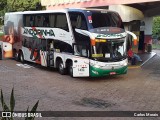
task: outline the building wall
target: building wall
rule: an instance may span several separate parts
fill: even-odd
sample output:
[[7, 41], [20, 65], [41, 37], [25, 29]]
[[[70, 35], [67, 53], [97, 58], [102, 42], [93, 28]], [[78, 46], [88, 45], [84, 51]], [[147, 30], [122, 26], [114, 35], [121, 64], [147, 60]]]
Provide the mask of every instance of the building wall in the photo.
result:
[[42, 6], [46, 6], [47, 9], [56, 9], [69, 8], [73, 8], [78, 7], [76, 8], [83, 7], [88, 7], [103, 6], [113, 5], [120, 4], [129, 4], [136, 3], [147, 2], [160, 1], [158, 0], [41, 0], [41, 2]]
[[144, 32], [145, 34], [145, 38], [144, 43], [147, 44], [152, 44], [152, 27], [153, 21], [153, 17], [146, 17], [144, 18], [145, 26]]
[[151, 27], [152, 29], [153, 17], [146, 17], [144, 18], [145, 26], [145, 34], [148, 35], [152, 35], [152, 31]]
[[[138, 20], [143, 20], [145, 22], [144, 39], [144, 43], [146, 44], [151, 43], [152, 27], [152, 18], [154, 17], [145, 17], [143, 13], [137, 9], [122, 5], [123, 4], [130, 4], [146, 2], [151, 2], [158, 1], [160, 0], [41, 0], [41, 2], [42, 6], [46, 6], [46, 9], [50, 10], [54, 9], [71, 8], [83, 8], [92, 7], [109, 6], [110, 11], [111, 10], [113, 10], [118, 12], [122, 18], [123, 22], [126, 22], [130, 23], [131, 21]], [[147, 16], [154, 12], [151, 11], [147, 11], [146, 14]]]

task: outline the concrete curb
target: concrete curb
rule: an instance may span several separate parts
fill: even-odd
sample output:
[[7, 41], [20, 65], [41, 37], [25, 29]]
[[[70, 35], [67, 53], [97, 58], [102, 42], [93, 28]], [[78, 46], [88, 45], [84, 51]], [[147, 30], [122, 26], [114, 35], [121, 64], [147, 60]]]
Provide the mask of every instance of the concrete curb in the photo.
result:
[[136, 65], [138, 66], [128, 66], [128, 69], [133, 69], [140, 68], [140, 66]]

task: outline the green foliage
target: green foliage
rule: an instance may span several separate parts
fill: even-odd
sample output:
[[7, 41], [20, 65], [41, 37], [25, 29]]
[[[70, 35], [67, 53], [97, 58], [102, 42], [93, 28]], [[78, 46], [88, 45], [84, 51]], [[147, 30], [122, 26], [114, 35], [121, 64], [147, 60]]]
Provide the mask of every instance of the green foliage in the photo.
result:
[[0, 6], [0, 11], [4, 9], [5, 8], [7, 4], [7, 0], [0, 0], [0, 4], [1, 8]]
[[[4, 100], [2, 89], [1, 92], [1, 101], [3, 112], [9, 112], [13, 113], [14, 112], [15, 104], [14, 92], [14, 88], [13, 88], [11, 93], [10, 100], [10, 108], [9, 108]], [[31, 113], [36, 113], [37, 107], [38, 107], [39, 99], [37, 102], [33, 107], [30, 112]], [[0, 120], [13, 120], [12, 115], [11, 117], [3, 118]], [[26, 117], [25, 120], [34, 120], [35, 117]], [[28, 106], [26, 113], [29, 113], [29, 108]]]
[[4, 24], [3, 23], [3, 16], [7, 10], [6, 6], [7, 8], [7, 0], [0, 0], [0, 25]]
[[157, 32], [159, 37], [160, 35], [160, 17], [154, 17], [153, 20], [153, 29], [152, 27], [153, 32], [153, 36], [157, 36], [156, 35]]
[[37, 4], [40, 3], [40, 0], [7, 0], [7, 4], [9, 9], [9, 11], [20, 11], [35, 10], [39, 10], [37, 9], [36, 8]]
[[10, 12], [23, 11], [29, 11], [33, 10], [32, 11], [36, 10], [40, 10], [45, 9], [45, 8], [41, 6], [40, 1], [41, 0], [0, 0], [0, 25], [3, 25], [3, 17], [6, 12]]
[[160, 50], [160, 44], [152, 44], [152, 49], [156, 49]]
[[11, 93], [10, 102], [10, 109], [12, 113], [14, 111], [15, 103], [14, 92], [14, 88], [13, 88]]

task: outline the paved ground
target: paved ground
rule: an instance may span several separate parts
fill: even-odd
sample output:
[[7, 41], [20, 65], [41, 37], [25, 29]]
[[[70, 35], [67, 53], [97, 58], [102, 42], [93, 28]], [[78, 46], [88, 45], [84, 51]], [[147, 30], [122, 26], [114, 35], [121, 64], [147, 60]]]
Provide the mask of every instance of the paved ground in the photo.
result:
[[[43, 111], [107, 111], [105, 110], [112, 111], [159, 111], [160, 101], [160, 56], [159, 51], [154, 51], [158, 53], [158, 54], [140, 68], [129, 69], [128, 74], [119, 76], [113, 76], [102, 78], [72, 78], [66, 75], [64, 76], [60, 75], [55, 71], [49, 70], [42, 67], [37, 66], [29, 68], [24, 68], [15, 64], [21, 64], [13, 60], [0, 60], [0, 87], [3, 91], [5, 100], [9, 103], [11, 89], [14, 87], [15, 91], [16, 106], [14, 110], [20, 110], [25, 111], [29, 105], [31, 109], [38, 99], [39, 102], [38, 110]], [[92, 120], [108, 120], [109, 118], [53, 118], [56, 120], [71, 120], [85, 120], [83, 119]], [[138, 119], [150, 120], [151, 118], [137, 118]], [[117, 119], [130, 119], [128, 118], [116, 118]], [[45, 120], [39, 118], [36, 120]], [[50, 118], [44, 118], [47, 119], [52, 119]], [[130, 118], [134, 120], [135, 118]], [[110, 118], [111, 119], [116, 119], [114, 118]], [[0, 110], [2, 109], [0, 106]]]

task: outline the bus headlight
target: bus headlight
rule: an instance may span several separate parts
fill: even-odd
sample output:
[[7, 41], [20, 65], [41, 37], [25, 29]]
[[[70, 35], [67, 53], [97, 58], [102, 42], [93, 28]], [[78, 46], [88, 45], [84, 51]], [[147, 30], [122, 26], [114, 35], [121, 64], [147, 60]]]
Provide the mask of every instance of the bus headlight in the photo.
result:
[[129, 64], [126, 62], [125, 61], [124, 66], [127, 66]]
[[122, 66], [127, 66], [129, 64], [127, 62], [123, 62], [119, 64]]

